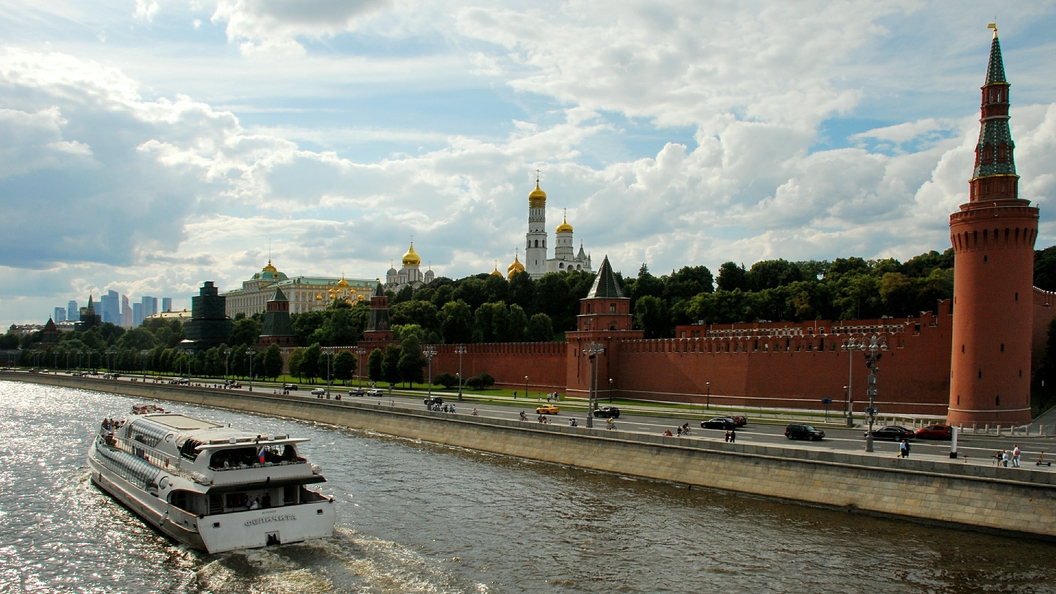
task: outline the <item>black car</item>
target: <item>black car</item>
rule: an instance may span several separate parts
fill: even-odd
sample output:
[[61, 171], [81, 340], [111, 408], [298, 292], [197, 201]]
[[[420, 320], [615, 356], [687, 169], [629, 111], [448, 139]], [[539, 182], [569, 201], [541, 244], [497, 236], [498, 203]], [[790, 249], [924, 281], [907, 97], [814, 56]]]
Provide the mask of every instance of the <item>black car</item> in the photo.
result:
[[825, 436], [824, 432], [815, 428], [811, 425], [799, 423], [793, 423], [786, 426], [784, 434], [789, 439], [805, 439], [815, 441], [821, 441]]
[[619, 418], [620, 412], [618, 408], [613, 406], [607, 406], [599, 409], [595, 409], [593, 412], [593, 416], [597, 418]]
[[436, 396], [438, 397], [426, 397], [423, 402], [427, 408], [431, 408], [436, 405], [442, 405], [443, 401], [442, 397]]
[[[911, 440], [915, 438], [915, 432], [907, 428], [895, 425], [896, 426], [888, 426], [877, 429], [872, 432], [873, 439], [882, 440], [900, 441], [904, 439]], [[869, 433], [867, 431], [863, 436], [868, 437]]]
[[701, 422], [701, 428], [731, 430], [736, 428], [736, 423], [731, 417], [717, 417], [710, 420]]

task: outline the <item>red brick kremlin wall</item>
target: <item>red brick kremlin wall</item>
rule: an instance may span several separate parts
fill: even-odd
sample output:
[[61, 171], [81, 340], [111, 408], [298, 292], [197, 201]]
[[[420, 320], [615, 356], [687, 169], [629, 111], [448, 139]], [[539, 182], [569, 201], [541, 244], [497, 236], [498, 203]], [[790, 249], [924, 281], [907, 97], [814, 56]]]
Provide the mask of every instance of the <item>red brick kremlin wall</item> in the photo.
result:
[[461, 345], [467, 352], [462, 356], [462, 374], [463, 380], [485, 372], [495, 378], [497, 386], [523, 393], [527, 374], [529, 391], [532, 395], [537, 392], [547, 393], [557, 391], [565, 394], [566, 378], [565, 367], [568, 348], [567, 343], [548, 343], [493, 343], [454, 345], [436, 345], [437, 354], [433, 359], [433, 377], [443, 373], [454, 375], [459, 371], [459, 356], [454, 350]]

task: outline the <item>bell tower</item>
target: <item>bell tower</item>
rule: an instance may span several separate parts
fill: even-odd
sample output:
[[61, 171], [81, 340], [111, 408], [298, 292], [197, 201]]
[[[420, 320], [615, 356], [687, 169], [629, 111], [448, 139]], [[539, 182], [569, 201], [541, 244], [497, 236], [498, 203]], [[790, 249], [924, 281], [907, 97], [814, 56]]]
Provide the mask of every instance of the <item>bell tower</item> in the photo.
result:
[[1009, 84], [1006, 80], [996, 26], [992, 24], [994, 31], [985, 83], [982, 87], [981, 124], [968, 202], [950, 216], [951, 241], [955, 252], [955, 275], [950, 399], [948, 417], [949, 423], [1029, 423], [1031, 419], [1030, 398], [1034, 246], [1040, 212], [1027, 201], [1018, 197], [1018, 181], [1014, 161], [1014, 147], [1009, 128]]

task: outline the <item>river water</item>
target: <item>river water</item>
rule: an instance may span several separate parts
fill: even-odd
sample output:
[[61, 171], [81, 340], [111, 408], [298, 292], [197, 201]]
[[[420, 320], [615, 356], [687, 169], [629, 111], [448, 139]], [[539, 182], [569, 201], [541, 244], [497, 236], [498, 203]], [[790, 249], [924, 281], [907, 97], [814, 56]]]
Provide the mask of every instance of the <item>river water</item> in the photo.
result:
[[209, 556], [168, 541], [89, 483], [84, 454], [102, 417], [124, 415], [134, 402], [130, 398], [81, 390], [0, 381], [0, 592], [189, 592], [194, 593], [285, 592], [446, 593], [567, 592], [1056, 592], [1056, 544], [890, 520], [751, 497], [630, 479], [322, 425], [178, 405], [164, 407], [263, 433], [286, 433], [312, 438], [301, 450], [323, 469], [328, 481], [321, 489], [338, 500], [338, 529], [333, 540]]

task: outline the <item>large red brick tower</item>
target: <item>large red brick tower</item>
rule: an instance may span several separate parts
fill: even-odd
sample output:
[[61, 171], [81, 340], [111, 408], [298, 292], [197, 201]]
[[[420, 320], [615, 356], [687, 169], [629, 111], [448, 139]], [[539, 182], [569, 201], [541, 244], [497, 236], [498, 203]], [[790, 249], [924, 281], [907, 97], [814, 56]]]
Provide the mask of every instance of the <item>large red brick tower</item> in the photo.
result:
[[997, 32], [995, 26], [986, 80], [982, 88], [981, 123], [973, 176], [970, 182], [970, 200], [950, 217], [951, 241], [955, 251], [955, 276], [950, 400], [948, 417], [949, 423], [1030, 423], [1030, 409], [1033, 261], [1039, 211], [1026, 200], [1018, 199], [1018, 181], [1014, 161], [1014, 147], [1009, 128], [1009, 85], [1006, 80]]

